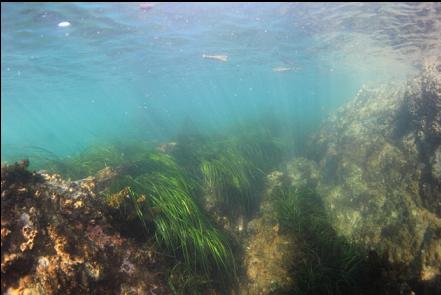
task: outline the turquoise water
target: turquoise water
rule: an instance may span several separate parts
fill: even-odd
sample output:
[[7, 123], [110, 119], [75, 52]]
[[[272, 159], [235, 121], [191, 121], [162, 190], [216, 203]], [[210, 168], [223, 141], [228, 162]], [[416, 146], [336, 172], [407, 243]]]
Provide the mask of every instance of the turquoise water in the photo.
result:
[[[58, 156], [67, 156], [80, 151], [92, 144], [115, 140], [132, 140], [145, 139], [163, 143], [175, 135], [185, 120], [191, 119], [198, 127], [207, 130], [217, 130], [234, 122], [244, 122], [253, 117], [269, 112], [282, 121], [289, 136], [306, 133], [322, 119], [353, 96], [362, 85], [380, 81], [402, 80], [408, 77], [420, 66], [423, 57], [432, 54], [438, 39], [433, 13], [440, 11], [435, 4], [297, 4], [281, 3], [267, 4], [199, 3], [59, 4], [1, 3], [1, 151], [2, 161], [10, 161], [23, 156], [32, 156], [32, 151], [41, 149]], [[203, 54], [228, 56], [228, 61], [203, 58]], [[69, 22], [70, 26], [58, 26], [62, 22]], [[289, 69], [278, 71], [277, 67]]]
[[441, 93], [441, 3], [154, 3], [1, 3], [1, 124], [2, 294], [81, 294], [339, 294], [441, 294], [441, 218]]

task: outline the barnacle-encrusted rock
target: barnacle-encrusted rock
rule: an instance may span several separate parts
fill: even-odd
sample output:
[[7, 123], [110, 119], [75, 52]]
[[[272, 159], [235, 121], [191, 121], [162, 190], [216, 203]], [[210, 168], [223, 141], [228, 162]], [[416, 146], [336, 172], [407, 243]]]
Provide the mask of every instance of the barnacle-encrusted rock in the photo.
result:
[[57, 175], [32, 173], [26, 170], [27, 161], [1, 168], [1, 294], [170, 294], [164, 283], [164, 268], [160, 265], [161, 260], [149, 246], [136, 243], [120, 235], [109, 221], [109, 208], [95, 196], [94, 190], [98, 181], [107, 180], [112, 173], [102, 173], [98, 177], [75, 182], [65, 181]]

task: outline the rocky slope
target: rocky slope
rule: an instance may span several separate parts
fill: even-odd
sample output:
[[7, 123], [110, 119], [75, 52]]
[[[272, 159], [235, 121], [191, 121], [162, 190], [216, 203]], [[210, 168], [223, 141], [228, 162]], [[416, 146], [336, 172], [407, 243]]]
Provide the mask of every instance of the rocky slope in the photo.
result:
[[396, 265], [395, 279], [430, 286], [431, 290], [441, 291], [441, 126], [441, 65], [429, 65], [421, 75], [408, 82], [406, 86], [388, 85], [375, 89], [362, 88], [353, 100], [341, 108], [325, 123], [320, 131], [310, 142], [310, 151], [306, 159], [297, 158], [287, 165], [286, 171], [294, 184], [307, 183], [317, 189], [321, 196], [332, 224], [339, 234], [365, 247], [387, 255], [391, 265]]

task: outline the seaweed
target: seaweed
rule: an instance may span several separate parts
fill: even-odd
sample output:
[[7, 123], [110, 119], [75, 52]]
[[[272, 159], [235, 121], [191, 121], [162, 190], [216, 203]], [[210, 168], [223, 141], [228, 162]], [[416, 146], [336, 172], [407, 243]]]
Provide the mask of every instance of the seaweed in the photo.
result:
[[27, 158], [11, 165], [1, 164], [1, 180], [2, 188], [5, 187], [13, 186], [18, 184], [22, 184], [30, 182], [39, 182], [43, 181], [42, 177], [39, 174], [33, 173], [27, 170], [30, 164], [30, 162]]
[[296, 280], [295, 294], [352, 294], [361, 292], [360, 288], [366, 267], [366, 259], [367, 255], [364, 250], [337, 234], [330, 224], [321, 200], [314, 190], [303, 187], [290, 186], [276, 189], [273, 197], [276, 201], [276, 207], [277, 216], [281, 226], [296, 236], [301, 243], [303, 256], [295, 264], [294, 276]]
[[138, 166], [142, 166], [145, 159], [147, 159], [152, 150], [150, 142], [136, 142], [134, 143], [116, 143], [96, 144], [88, 147], [78, 154], [60, 159], [49, 161], [46, 166], [49, 171], [57, 172], [65, 177], [73, 179], [79, 179], [94, 175], [100, 170], [106, 167], [112, 167], [116, 169], [121, 170], [122, 174], [134, 174], [130, 171], [124, 171], [129, 168], [133, 170]]
[[218, 207], [233, 215], [250, 214], [257, 208], [264, 183], [265, 174], [281, 162], [284, 145], [265, 127], [257, 129], [251, 126], [240, 126], [232, 133], [223, 133], [206, 135], [190, 127], [176, 137], [176, 147], [171, 150], [153, 149], [151, 143], [143, 142], [106, 144], [93, 146], [70, 158], [53, 162], [51, 167], [65, 176], [76, 179], [95, 174], [105, 167], [110, 167], [118, 173], [100, 194], [115, 213], [113, 222], [122, 233], [141, 242], [153, 236], [158, 246], [168, 255], [177, 259], [170, 285], [178, 293], [188, 293], [188, 290], [197, 290], [202, 286], [223, 286], [235, 283], [237, 279], [236, 261], [232, 249], [232, 240], [221, 230], [217, 228], [203, 209], [202, 202], [209, 195], [215, 198]]
[[282, 141], [264, 127], [259, 128], [248, 126], [236, 125], [232, 127], [234, 132], [206, 135], [193, 132], [178, 135], [177, 147], [173, 154], [177, 162], [190, 173], [192, 177], [198, 181], [202, 190], [202, 194], [210, 196], [217, 202], [216, 206], [228, 213], [236, 215], [241, 214], [250, 215], [256, 209], [260, 199], [259, 197], [264, 185], [263, 177], [282, 161], [285, 146]]
[[181, 263], [178, 263], [171, 269], [168, 275], [168, 284], [173, 293], [179, 295], [196, 295], [203, 294], [212, 288], [213, 280], [205, 275], [198, 274]]
[[252, 185], [255, 181], [254, 177], [257, 170], [252, 164], [244, 159], [240, 154], [230, 151], [215, 158], [202, 161], [201, 166], [202, 181], [205, 188], [209, 194], [213, 194], [216, 199], [227, 207], [232, 209], [236, 206], [242, 208], [245, 212], [249, 212], [251, 210], [254, 200], [253, 187]]
[[[138, 167], [136, 175], [130, 175], [120, 176], [113, 184], [109, 186], [104, 195], [109, 204], [116, 204], [128, 216], [137, 216], [144, 229], [150, 233], [149, 224], [154, 224], [154, 235], [158, 244], [164, 248], [171, 255], [181, 260], [186, 270], [183, 275], [192, 270], [193, 275], [204, 276], [206, 281], [229, 283], [233, 281], [236, 275], [234, 257], [228, 239], [212, 225], [207, 217], [197, 204], [192, 194], [196, 189], [197, 183], [184, 173], [171, 156], [158, 152], [152, 151], [146, 155], [142, 166]], [[131, 207], [121, 206], [121, 195], [126, 195], [130, 201]]]

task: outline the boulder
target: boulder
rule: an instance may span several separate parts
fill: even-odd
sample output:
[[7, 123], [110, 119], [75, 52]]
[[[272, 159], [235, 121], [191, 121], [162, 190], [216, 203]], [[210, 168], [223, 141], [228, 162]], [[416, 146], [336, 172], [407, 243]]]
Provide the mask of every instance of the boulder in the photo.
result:
[[78, 182], [64, 181], [60, 176], [43, 173], [32, 173], [26, 170], [27, 161], [9, 166], [1, 166], [1, 294], [171, 294], [166, 286], [163, 262], [151, 245], [136, 242], [120, 234], [110, 223], [110, 210], [95, 195], [94, 190], [99, 182], [93, 177]]

